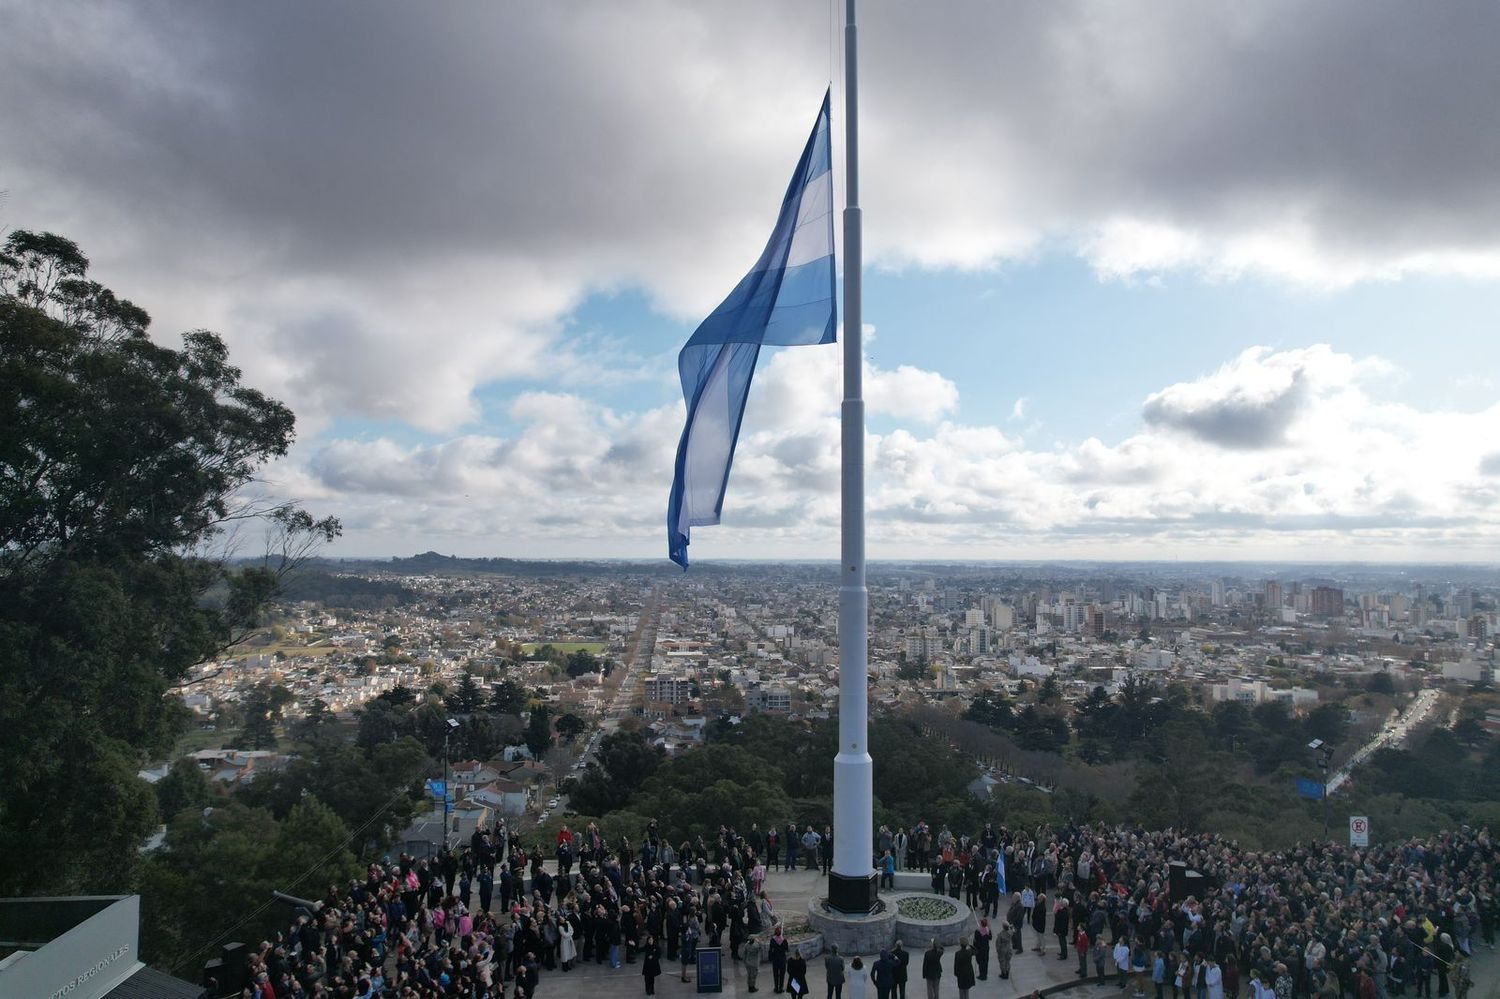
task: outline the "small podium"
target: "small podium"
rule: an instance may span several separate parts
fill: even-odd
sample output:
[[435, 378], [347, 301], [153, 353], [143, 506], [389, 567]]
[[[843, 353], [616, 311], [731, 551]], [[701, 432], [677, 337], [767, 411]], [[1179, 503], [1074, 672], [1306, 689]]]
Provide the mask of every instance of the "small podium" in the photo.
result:
[[699, 947], [696, 952], [696, 990], [697, 994], [712, 993], [721, 993], [723, 989], [722, 974], [722, 950], [718, 947]]

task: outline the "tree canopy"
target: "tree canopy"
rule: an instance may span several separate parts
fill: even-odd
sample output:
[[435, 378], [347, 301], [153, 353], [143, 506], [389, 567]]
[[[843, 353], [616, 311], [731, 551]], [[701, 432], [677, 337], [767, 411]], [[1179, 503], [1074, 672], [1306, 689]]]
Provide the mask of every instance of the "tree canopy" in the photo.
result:
[[[186, 716], [170, 690], [252, 628], [282, 579], [318, 542], [338, 535], [339, 524], [244, 494], [258, 468], [285, 454], [294, 436], [294, 417], [286, 406], [243, 384], [222, 340], [207, 331], [188, 332], [177, 349], [151, 341], [147, 313], [87, 277], [88, 260], [74, 243], [57, 235], [15, 231], [0, 248], [0, 764], [7, 785], [0, 807], [0, 893], [109, 889], [129, 879], [139, 845], [158, 821], [155, 794], [135, 775], [144, 756], [166, 754]], [[268, 527], [264, 557], [236, 565], [224, 548], [225, 529], [257, 522]]]

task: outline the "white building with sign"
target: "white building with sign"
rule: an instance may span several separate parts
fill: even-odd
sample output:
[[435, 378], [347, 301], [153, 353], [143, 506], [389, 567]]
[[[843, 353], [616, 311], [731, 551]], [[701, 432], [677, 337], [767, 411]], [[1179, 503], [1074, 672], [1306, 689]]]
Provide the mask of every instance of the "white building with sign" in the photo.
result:
[[139, 956], [139, 895], [38, 898], [0, 899], [0, 968], [0, 997], [24, 999], [199, 999], [203, 988], [145, 967]]

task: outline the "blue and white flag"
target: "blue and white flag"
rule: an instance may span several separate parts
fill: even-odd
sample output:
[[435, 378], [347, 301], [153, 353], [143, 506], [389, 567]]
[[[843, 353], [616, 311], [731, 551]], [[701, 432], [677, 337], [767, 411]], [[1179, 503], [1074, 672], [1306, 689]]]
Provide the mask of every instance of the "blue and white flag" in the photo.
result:
[[998, 896], [1003, 898], [1007, 893], [1006, 865], [1004, 853], [1002, 850], [996, 862], [996, 876], [997, 880]]
[[829, 94], [825, 94], [821, 110], [787, 191], [774, 231], [755, 266], [693, 334], [679, 355], [679, 373], [687, 407], [686, 423], [679, 443], [667, 517], [669, 556], [686, 569], [691, 527], [719, 524], [727, 481], [760, 346], [826, 344], [835, 341], [835, 283]]

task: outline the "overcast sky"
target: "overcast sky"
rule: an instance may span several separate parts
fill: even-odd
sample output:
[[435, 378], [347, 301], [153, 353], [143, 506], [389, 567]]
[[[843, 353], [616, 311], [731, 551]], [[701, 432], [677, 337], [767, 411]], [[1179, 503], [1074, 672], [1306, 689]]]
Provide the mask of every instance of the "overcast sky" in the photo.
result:
[[[872, 557], [1500, 559], [1500, 150], [1500, 5], [1475, 2], [871, 2], [862, 5], [862, 162], [867, 258]], [[682, 413], [674, 353], [759, 254], [829, 78], [840, 77], [826, 3], [423, 3], [0, 3], [0, 226], [59, 231], [82, 244], [100, 280], [149, 310], [164, 342], [198, 326], [220, 331], [251, 383], [290, 403], [299, 416], [299, 444], [265, 479], [280, 494], [344, 519], [347, 535], [331, 553], [665, 557], [665, 503]], [[838, 347], [763, 353], [720, 527], [694, 530], [693, 557], [836, 557]]]

